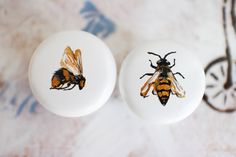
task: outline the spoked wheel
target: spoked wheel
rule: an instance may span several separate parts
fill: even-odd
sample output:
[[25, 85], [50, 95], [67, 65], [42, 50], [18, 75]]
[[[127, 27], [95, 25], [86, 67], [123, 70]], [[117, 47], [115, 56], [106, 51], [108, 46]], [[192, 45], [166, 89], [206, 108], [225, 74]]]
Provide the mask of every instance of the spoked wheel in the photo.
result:
[[[234, 112], [236, 109], [236, 85], [234, 82], [233, 85], [226, 89], [225, 87], [225, 83], [227, 79], [227, 75], [228, 63], [226, 57], [221, 57], [214, 60], [205, 68], [206, 78], [206, 88], [203, 100], [212, 108], [220, 112]], [[235, 66], [235, 65], [236, 64], [232, 65]]]

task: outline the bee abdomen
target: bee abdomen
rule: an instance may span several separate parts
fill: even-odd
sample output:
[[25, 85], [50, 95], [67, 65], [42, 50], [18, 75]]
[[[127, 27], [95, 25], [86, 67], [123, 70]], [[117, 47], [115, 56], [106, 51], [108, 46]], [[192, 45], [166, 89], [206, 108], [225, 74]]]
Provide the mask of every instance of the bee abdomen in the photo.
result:
[[54, 73], [54, 74], [52, 78], [51, 83], [52, 88], [55, 88], [60, 86], [60, 85], [70, 81], [70, 73], [67, 69], [63, 68], [62, 68], [58, 70]]
[[53, 75], [51, 82], [51, 86], [53, 86], [50, 88], [55, 88], [60, 86], [61, 84], [61, 82], [58, 76], [57, 75]]
[[170, 85], [166, 84], [162, 84], [157, 86], [157, 90], [160, 91], [164, 90], [167, 91], [171, 90], [171, 89]]
[[62, 69], [63, 75], [66, 81], [70, 81], [70, 77], [71, 75], [69, 71], [65, 69]]
[[161, 103], [161, 104], [165, 106], [169, 98], [171, 89], [170, 85], [170, 81], [165, 79], [162, 80], [161, 79], [157, 87], [157, 94]]
[[161, 104], [165, 106], [168, 100], [170, 95], [170, 91], [166, 91], [162, 90], [163, 91], [158, 91], [157, 96], [158, 94], [159, 101], [160, 99]]

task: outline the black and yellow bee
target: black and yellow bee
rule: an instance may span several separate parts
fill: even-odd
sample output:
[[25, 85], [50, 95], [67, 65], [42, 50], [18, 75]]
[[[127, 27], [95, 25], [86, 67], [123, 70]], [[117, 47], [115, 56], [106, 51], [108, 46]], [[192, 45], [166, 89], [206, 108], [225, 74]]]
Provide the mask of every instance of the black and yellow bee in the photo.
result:
[[140, 77], [141, 80], [144, 76], [151, 76], [145, 83], [141, 88], [140, 95], [144, 97], [148, 97], [148, 93], [151, 88], [152, 88], [152, 93], [153, 95], [157, 95], [162, 105], [165, 106], [169, 98], [170, 94], [171, 93], [181, 98], [185, 96], [185, 92], [181, 86], [180, 86], [175, 77], [176, 74], [180, 75], [184, 80], [184, 76], [179, 72], [173, 73], [170, 69], [175, 66], [175, 58], [173, 65], [170, 66], [170, 62], [165, 58], [169, 55], [177, 52], [170, 52], [166, 54], [163, 59], [160, 55], [159, 55], [152, 52], [148, 52], [146, 53], [151, 54], [159, 57], [159, 60], [155, 63], [158, 65], [154, 66], [151, 60], [149, 60], [151, 64], [149, 65], [156, 70], [155, 71], [154, 73], [147, 73]]
[[73, 89], [77, 84], [80, 90], [85, 86], [85, 82], [86, 80], [83, 74], [82, 58], [80, 49], [75, 50], [75, 52], [74, 54], [70, 47], [66, 47], [66, 48], [64, 51], [64, 53], [60, 63], [61, 67], [59, 70], [55, 71], [54, 75], [52, 76], [51, 83], [51, 88], [49, 89], [65, 90], [69, 90]]

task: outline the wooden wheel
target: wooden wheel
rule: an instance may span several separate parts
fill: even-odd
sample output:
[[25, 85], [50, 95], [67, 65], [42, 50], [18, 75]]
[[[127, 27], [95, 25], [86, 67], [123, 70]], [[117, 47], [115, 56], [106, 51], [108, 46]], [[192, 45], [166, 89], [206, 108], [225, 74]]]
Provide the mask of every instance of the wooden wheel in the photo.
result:
[[227, 89], [225, 89], [225, 83], [227, 79], [227, 74], [228, 62], [226, 58], [227, 57], [221, 57], [214, 60], [205, 68], [206, 78], [206, 88], [203, 100], [212, 108], [220, 112], [234, 112], [236, 109], [236, 86], [235, 82]]

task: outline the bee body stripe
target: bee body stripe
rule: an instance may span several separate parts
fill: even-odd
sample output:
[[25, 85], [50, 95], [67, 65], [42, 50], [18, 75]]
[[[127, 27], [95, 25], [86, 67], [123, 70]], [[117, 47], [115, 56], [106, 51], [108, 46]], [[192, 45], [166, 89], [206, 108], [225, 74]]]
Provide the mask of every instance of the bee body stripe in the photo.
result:
[[59, 87], [59, 86], [71, 81], [74, 76], [71, 72], [64, 68], [62, 68], [56, 71], [55, 72], [52, 78], [51, 83], [52, 87], [54, 88]]
[[57, 77], [59, 76], [54, 75], [52, 78], [52, 79], [51, 83], [53, 88], [60, 86], [61, 83], [59, 78]]
[[167, 103], [166, 102], [168, 101], [170, 95], [171, 89], [171, 82], [169, 80], [165, 79], [161, 79], [159, 82], [159, 83], [156, 87], [157, 95], [160, 101], [163, 105]]
[[163, 85], [158, 85], [157, 88], [158, 91], [162, 90], [166, 90], [167, 91], [171, 89], [170, 85], [166, 84], [161, 84]]

